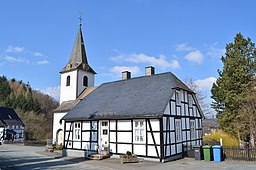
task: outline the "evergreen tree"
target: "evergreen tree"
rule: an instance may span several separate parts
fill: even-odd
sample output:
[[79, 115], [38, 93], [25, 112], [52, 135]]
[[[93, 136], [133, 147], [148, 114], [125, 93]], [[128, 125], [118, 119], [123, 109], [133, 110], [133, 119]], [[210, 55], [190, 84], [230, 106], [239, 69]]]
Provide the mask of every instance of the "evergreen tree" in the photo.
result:
[[[241, 33], [238, 33], [235, 37], [233, 43], [226, 44], [226, 51], [224, 56], [222, 56], [221, 60], [224, 66], [222, 71], [218, 69], [219, 77], [213, 85], [211, 90], [214, 101], [211, 106], [219, 113], [217, 117], [219, 122], [220, 128], [229, 133], [234, 135], [238, 135], [238, 138], [241, 139], [240, 133], [243, 131], [243, 127], [240, 122], [239, 108], [241, 108], [243, 99], [246, 95], [245, 90], [249, 88], [250, 82], [254, 79], [255, 73], [255, 64], [256, 52], [255, 45], [250, 38], [245, 39]], [[223, 103], [225, 104], [225, 108], [221, 108], [221, 106], [224, 106]]]
[[5, 76], [0, 76], [0, 105], [6, 106], [5, 105], [6, 101], [4, 100], [9, 100], [7, 99], [10, 93], [11, 93], [11, 89]]

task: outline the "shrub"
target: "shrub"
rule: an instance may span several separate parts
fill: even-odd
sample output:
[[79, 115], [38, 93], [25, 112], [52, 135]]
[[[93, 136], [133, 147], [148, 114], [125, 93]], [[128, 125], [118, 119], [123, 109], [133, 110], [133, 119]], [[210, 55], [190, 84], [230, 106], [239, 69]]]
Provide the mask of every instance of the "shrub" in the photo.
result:
[[57, 148], [55, 149], [59, 150], [63, 150], [63, 146], [61, 145], [59, 145], [55, 147]]
[[223, 147], [224, 146], [229, 146], [227, 147], [235, 146], [239, 146], [239, 141], [234, 137], [222, 131], [218, 131], [216, 132], [211, 134], [207, 136], [204, 136], [203, 139], [204, 142], [215, 141], [213, 140], [220, 142], [220, 138], [222, 138]]

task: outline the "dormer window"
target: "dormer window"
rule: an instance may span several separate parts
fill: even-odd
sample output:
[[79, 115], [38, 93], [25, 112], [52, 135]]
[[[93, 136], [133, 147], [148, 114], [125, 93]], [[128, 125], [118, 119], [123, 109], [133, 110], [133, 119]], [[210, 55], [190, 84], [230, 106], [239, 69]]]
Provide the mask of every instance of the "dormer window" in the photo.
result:
[[70, 76], [67, 76], [66, 82], [66, 86], [70, 86]]
[[89, 77], [85, 76], [83, 78], [83, 86], [89, 87], [88, 86], [88, 78]]

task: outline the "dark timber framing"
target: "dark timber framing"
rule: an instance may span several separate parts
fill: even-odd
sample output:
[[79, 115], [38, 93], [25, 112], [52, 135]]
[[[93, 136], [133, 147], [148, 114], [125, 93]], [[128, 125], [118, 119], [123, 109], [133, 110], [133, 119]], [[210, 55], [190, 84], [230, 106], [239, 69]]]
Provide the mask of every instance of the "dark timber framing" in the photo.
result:
[[[125, 153], [123, 147], [127, 147], [133, 153], [137, 154], [138, 156], [159, 159], [160, 162], [166, 161], [183, 156], [183, 152], [194, 145], [202, 145], [202, 116], [194, 98], [193, 94], [180, 89], [176, 89], [180, 92], [174, 95], [169, 101], [168, 105], [165, 107], [170, 110], [163, 114], [161, 118], [149, 118], [151, 117], [144, 118], [122, 119], [117, 119], [87, 120], [65, 121], [64, 128], [64, 145], [65, 149], [73, 150], [77, 150], [99, 152], [95, 147], [99, 143], [100, 131], [100, 121], [107, 121], [109, 133], [108, 140], [111, 155], [112, 154], [120, 155]], [[144, 138], [143, 142], [135, 142], [135, 131], [134, 127], [136, 121], [144, 121]], [[78, 142], [73, 140], [74, 133], [74, 125], [75, 121], [81, 123], [81, 138]], [[175, 120], [180, 120], [181, 132], [181, 141], [177, 141], [176, 128]], [[190, 121], [194, 119], [195, 133], [195, 138], [191, 139]], [[84, 129], [84, 123], [89, 123], [91, 129]], [[189, 95], [192, 95], [193, 103], [189, 104]], [[178, 103], [176, 99], [178, 94], [180, 94], [180, 102]], [[88, 142], [89, 147], [86, 149], [82, 147]], [[88, 140], [84, 140], [84, 138], [89, 132]], [[75, 144], [81, 142], [78, 148]], [[67, 129], [68, 122], [71, 126]], [[92, 127], [97, 123], [97, 127]], [[94, 140], [92, 136], [96, 134]], [[72, 147], [68, 146], [71, 142]], [[124, 139], [129, 139], [129, 141], [125, 141]], [[139, 154], [135, 153], [139, 150]], [[119, 127], [125, 124], [124, 127]]]

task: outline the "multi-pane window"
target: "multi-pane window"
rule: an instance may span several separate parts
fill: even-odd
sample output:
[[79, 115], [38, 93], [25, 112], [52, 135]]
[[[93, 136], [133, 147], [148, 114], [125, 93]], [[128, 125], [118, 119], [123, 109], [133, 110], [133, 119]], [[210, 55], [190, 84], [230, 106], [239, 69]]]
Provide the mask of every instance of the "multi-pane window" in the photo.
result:
[[66, 86], [70, 86], [70, 76], [67, 76], [66, 82]]
[[180, 119], [176, 119], [175, 121], [175, 125], [176, 139], [177, 142], [181, 142], [182, 140], [182, 133], [181, 124], [181, 120]]
[[191, 135], [191, 139], [195, 139], [196, 137], [196, 133], [195, 124], [195, 120], [190, 120], [190, 127]]
[[74, 123], [74, 139], [80, 139], [81, 132], [80, 134], [81, 131], [80, 124], [81, 123]]
[[144, 121], [135, 121], [134, 124], [134, 141], [137, 142], [144, 142], [145, 140], [145, 125]]
[[181, 104], [181, 100], [180, 91], [176, 91], [176, 101], [177, 105], [180, 105]]

